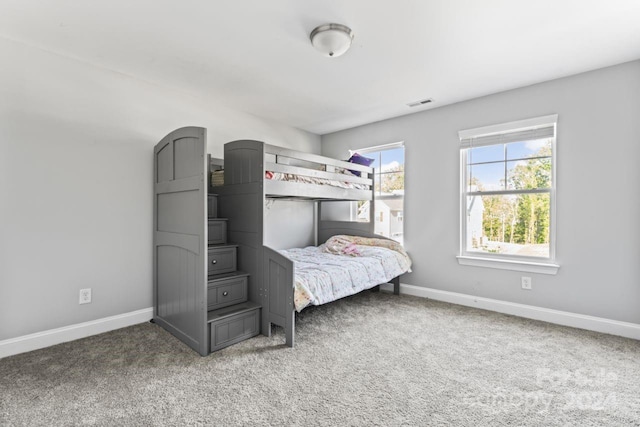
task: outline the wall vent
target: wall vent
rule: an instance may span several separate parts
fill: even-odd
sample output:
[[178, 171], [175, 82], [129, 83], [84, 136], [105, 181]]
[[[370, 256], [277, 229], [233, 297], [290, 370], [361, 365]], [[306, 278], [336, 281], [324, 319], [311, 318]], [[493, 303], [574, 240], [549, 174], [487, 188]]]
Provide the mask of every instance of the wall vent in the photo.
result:
[[433, 102], [433, 99], [431, 98], [427, 98], [429, 99], [425, 99], [410, 103], [406, 104], [410, 107], [415, 107], [431, 103]]

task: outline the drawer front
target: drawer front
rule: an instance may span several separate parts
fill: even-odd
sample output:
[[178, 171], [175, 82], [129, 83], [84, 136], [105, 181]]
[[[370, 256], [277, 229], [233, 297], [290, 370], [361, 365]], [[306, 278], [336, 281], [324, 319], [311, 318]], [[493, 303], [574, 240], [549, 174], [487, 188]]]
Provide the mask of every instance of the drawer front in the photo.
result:
[[209, 286], [208, 289], [208, 311], [213, 310], [247, 301], [248, 285], [248, 281], [246, 275], [245, 277], [233, 278], [218, 282]]
[[208, 245], [221, 244], [227, 244], [227, 221], [223, 220], [208, 220]]
[[208, 274], [212, 275], [232, 272], [236, 270], [236, 247], [232, 247], [228, 248], [210, 248], [208, 251]]
[[217, 322], [212, 322], [210, 325], [211, 330], [210, 350], [212, 352], [244, 340], [258, 334], [259, 333], [260, 311], [259, 307], [254, 310], [233, 316], [228, 317]]
[[207, 203], [208, 217], [213, 218], [217, 218], [218, 216], [218, 210], [217, 195], [210, 195], [212, 194], [208, 195]]

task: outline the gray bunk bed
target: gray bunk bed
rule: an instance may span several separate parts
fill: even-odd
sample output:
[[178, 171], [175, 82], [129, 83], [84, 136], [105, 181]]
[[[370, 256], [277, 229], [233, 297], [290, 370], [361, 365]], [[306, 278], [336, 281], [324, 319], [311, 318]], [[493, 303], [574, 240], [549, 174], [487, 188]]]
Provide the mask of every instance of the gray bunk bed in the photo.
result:
[[[249, 300], [261, 304], [261, 333], [270, 337], [272, 324], [284, 327], [286, 345], [293, 347], [295, 331], [294, 289], [295, 271], [293, 261], [265, 245], [264, 237], [265, 199], [309, 200], [317, 203], [316, 226], [318, 243], [324, 243], [329, 237], [339, 234], [374, 237], [373, 209], [370, 209], [370, 222], [330, 221], [322, 219], [322, 203], [336, 201], [374, 201], [373, 168], [312, 154], [283, 148], [252, 140], [241, 140], [224, 144], [224, 185], [215, 189], [219, 196], [220, 215], [228, 219], [229, 240], [238, 245], [238, 267], [250, 274]], [[266, 179], [265, 175], [278, 174], [301, 179], [287, 180]], [[399, 294], [399, 276], [392, 280], [395, 294]], [[361, 172], [359, 177], [342, 173], [341, 169]], [[350, 184], [357, 184], [357, 188], [346, 188]], [[323, 184], [312, 182], [319, 179]]]

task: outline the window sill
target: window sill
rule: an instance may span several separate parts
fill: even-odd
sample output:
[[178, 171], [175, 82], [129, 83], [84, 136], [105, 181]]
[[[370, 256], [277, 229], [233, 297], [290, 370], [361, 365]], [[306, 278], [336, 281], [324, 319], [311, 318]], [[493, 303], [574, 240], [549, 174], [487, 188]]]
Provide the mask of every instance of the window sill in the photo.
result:
[[457, 256], [458, 262], [461, 265], [465, 265], [490, 268], [527, 272], [554, 275], [556, 274], [560, 266], [552, 263], [541, 263], [526, 261], [495, 259], [465, 256]]

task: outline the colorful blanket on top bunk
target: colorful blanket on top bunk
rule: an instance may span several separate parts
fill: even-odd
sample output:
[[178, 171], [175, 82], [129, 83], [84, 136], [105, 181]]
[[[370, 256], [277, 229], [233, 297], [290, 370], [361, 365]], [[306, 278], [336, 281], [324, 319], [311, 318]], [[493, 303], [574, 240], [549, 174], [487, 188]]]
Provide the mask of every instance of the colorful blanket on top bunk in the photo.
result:
[[[327, 185], [335, 187], [351, 189], [369, 189], [368, 185], [329, 179], [286, 173], [267, 171], [265, 173], [265, 178], [276, 181], [284, 181], [320, 185]], [[348, 171], [342, 170], [338, 173], [342, 173], [348, 175], [353, 175]]]
[[294, 305], [298, 312], [310, 305], [321, 305], [357, 293], [388, 281], [410, 270], [411, 260], [399, 243], [385, 239], [372, 239], [360, 237], [339, 235], [333, 237], [321, 246], [283, 250], [279, 252], [293, 261], [295, 265]]
[[[365, 184], [362, 184], [337, 180], [285, 173], [269, 171], [265, 171], [265, 179], [277, 181], [284, 181], [320, 185], [325, 185], [342, 188], [353, 189], [368, 190], [369, 186]], [[215, 187], [224, 185], [224, 170], [211, 172], [211, 185]], [[336, 173], [340, 173], [353, 176], [352, 173], [345, 169], [336, 168]]]

